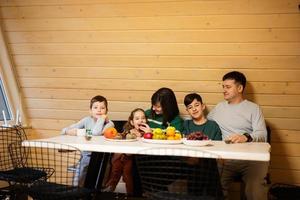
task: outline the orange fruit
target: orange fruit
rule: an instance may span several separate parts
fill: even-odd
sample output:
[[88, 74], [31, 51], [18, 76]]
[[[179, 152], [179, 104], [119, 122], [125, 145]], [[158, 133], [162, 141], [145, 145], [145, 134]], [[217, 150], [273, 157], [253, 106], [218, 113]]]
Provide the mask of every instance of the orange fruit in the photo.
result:
[[180, 133], [176, 133], [174, 137], [176, 141], [177, 140], [180, 140], [181, 138], [181, 134]]
[[169, 138], [169, 136], [175, 136], [175, 131], [176, 131], [175, 127], [169, 126], [169, 128], [168, 126], [166, 130], [166, 134]]
[[166, 140], [175, 140], [174, 136], [170, 136], [166, 138], [168, 139]]
[[117, 132], [117, 131], [114, 127], [110, 127], [108, 128], [104, 131], [104, 135], [106, 138], [113, 139], [115, 136], [116, 138]]

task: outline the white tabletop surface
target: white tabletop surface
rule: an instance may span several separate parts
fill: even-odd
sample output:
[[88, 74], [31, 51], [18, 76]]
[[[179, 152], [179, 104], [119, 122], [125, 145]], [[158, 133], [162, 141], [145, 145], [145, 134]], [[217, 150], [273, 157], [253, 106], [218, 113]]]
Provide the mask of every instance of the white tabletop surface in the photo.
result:
[[270, 161], [270, 145], [267, 143], [261, 143], [255, 142], [251, 143], [227, 144], [223, 141], [212, 141], [212, 146], [202, 146], [200, 147], [190, 146], [183, 144], [174, 144], [170, 145], [160, 144], [155, 144], [145, 143], [140, 139], [136, 141], [128, 142], [118, 142], [106, 141], [103, 136], [95, 136], [90, 140], [86, 140], [85, 137], [77, 136], [60, 135], [55, 137], [43, 139], [35, 140], [32, 141], [47, 141], [65, 144], [73, 146], [83, 151], [104, 152], [120, 153], [139, 154], [164, 155], [184, 156], [197, 157], [217, 157], [225, 159], [251, 160], [262, 161]]

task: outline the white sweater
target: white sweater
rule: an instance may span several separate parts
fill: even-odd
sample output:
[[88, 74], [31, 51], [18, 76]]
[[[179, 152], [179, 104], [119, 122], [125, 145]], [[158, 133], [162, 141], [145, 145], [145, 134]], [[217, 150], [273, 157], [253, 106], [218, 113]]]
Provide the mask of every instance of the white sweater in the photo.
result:
[[217, 104], [215, 108], [208, 114], [208, 119], [216, 121], [220, 128], [222, 132], [222, 136], [223, 140], [229, 136], [234, 133], [242, 134], [246, 133], [250, 134], [253, 139], [253, 141], [258, 142], [267, 142], [267, 132], [264, 118], [260, 107], [256, 104], [247, 100], [243, 100], [240, 104], [230, 104], [229, 105], [227, 101], [223, 101]]

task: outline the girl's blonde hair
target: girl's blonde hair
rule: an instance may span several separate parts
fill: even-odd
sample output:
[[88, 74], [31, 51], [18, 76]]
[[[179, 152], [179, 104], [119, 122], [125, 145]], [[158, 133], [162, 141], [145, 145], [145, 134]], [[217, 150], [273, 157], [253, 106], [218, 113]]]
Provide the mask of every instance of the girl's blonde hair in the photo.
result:
[[126, 134], [130, 132], [130, 130], [134, 128], [134, 126], [130, 123], [133, 119], [134, 118], [134, 114], [139, 111], [143, 112], [145, 115], [145, 111], [141, 108], [137, 108], [133, 110], [128, 118], [128, 120], [125, 124], [123, 128], [124, 132], [123, 130], [123, 134]]

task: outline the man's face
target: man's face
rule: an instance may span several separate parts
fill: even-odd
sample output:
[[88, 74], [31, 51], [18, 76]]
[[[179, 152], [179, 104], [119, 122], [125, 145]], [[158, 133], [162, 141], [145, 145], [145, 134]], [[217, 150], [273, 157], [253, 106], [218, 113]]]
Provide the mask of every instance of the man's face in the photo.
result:
[[243, 86], [242, 85], [235, 82], [236, 81], [231, 79], [227, 79], [225, 80], [224, 80], [222, 85], [223, 87], [223, 89], [224, 99], [230, 102], [231, 102], [242, 96], [243, 88]]
[[193, 102], [186, 107], [187, 112], [188, 112], [193, 119], [198, 119], [202, 118], [204, 109], [205, 109], [205, 105], [201, 103], [201, 102], [196, 99], [194, 99]]

